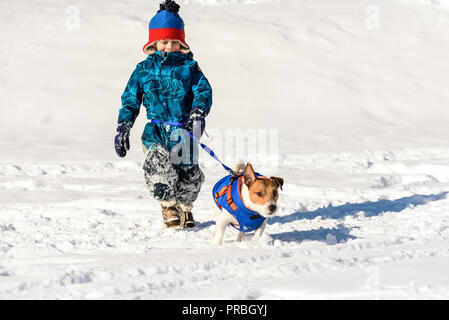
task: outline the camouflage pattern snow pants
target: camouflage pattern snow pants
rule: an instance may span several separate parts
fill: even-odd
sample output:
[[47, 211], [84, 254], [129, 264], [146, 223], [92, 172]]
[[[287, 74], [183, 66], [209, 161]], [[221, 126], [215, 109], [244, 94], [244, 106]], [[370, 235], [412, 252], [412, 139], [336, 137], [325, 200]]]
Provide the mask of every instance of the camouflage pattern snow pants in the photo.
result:
[[158, 200], [168, 201], [169, 200], [175, 200], [180, 203], [189, 204], [193, 203], [197, 198], [205, 178], [198, 164], [187, 166], [176, 165], [171, 162], [170, 155], [168, 150], [159, 145], [155, 145], [146, 151], [146, 158], [143, 167], [146, 183], [151, 196]]

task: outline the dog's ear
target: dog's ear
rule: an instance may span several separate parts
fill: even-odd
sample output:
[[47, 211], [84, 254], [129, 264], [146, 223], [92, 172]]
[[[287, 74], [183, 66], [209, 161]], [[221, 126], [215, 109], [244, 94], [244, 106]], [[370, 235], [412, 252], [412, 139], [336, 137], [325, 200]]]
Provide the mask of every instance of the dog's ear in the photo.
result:
[[273, 176], [269, 178], [272, 179], [274, 182], [275, 180], [275, 182], [281, 190], [283, 190], [282, 188], [284, 181], [282, 178], [278, 177], [276, 177]]
[[250, 186], [256, 179], [256, 175], [251, 164], [249, 163], [247, 163], [247, 164], [245, 167], [243, 175], [244, 175], [244, 181], [247, 186]]

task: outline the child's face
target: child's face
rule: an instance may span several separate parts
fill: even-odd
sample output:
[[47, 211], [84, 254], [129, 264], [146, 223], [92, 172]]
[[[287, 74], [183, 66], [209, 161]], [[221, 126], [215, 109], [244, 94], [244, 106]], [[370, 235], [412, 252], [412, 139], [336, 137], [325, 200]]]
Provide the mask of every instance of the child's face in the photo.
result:
[[179, 52], [181, 48], [180, 42], [177, 40], [167, 40], [163, 39], [165, 40], [159, 40], [156, 44], [156, 49], [157, 51], [168, 52]]

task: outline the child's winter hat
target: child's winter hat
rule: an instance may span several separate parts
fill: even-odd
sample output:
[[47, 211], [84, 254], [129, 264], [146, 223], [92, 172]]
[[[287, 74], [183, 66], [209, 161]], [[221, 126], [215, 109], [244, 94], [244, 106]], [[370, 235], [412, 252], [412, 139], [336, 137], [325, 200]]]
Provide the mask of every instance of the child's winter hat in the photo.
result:
[[150, 20], [149, 27], [149, 40], [142, 49], [147, 54], [153, 54], [156, 49], [155, 45], [158, 40], [167, 39], [180, 41], [182, 52], [189, 52], [189, 47], [185, 41], [184, 23], [178, 13], [180, 6], [175, 1], [169, 0], [165, 0], [165, 2], [160, 4], [160, 8], [156, 15]]

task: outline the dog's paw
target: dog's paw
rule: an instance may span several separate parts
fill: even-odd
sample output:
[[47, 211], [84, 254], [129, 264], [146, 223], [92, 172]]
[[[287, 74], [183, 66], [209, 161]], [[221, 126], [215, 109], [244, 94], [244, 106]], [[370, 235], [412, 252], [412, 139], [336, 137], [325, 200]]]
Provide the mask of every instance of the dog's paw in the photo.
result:
[[271, 246], [273, 241], [271, 237], [272, 236], [266, 235], [268, 234], [264, 234], [259, 238], [255, 237], [251, 240], [251, 244], [253, 247], [260, 248], [265, 248]]

